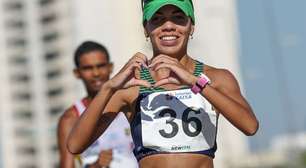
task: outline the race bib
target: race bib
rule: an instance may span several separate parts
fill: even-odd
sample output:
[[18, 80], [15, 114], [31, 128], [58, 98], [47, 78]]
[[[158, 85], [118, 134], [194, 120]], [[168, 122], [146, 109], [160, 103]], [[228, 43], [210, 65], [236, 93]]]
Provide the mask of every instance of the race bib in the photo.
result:
[[210, 149], [215, 145], [217, 116], [210, 103], [203, 97], [199, 94], [194, 94], [188, 89], [183, 90], [179, 90], [153, 93], [141, 100], [140, 104], [141, 112], [142, 136], [143, 146], [159, 151], [170, 152], [192, 152]]

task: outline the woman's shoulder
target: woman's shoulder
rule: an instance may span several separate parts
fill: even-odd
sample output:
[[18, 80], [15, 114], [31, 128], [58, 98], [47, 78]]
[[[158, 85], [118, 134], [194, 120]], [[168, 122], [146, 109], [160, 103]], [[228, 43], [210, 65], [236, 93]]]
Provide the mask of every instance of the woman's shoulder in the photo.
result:
[[215, 86], [216, 88], [221, 87], [226, 84], [230, 84], [234, 82], [235, 83], [237, 82], [233, 74], [228, 69], [213, 67], [215, 66], [205, 65], [203, 68], [203, 70], [204, 74], [208, 76], [210, 79], [212, 83], [212, 86]]
[[210, 65], [207, 65], [203, 66], [203, 71], [206, 75], [206, 73], [209, 74], [213, 75], [222, 76], [231, 74], [231, 73], [228, 69], [220, 68], [215, 67]]

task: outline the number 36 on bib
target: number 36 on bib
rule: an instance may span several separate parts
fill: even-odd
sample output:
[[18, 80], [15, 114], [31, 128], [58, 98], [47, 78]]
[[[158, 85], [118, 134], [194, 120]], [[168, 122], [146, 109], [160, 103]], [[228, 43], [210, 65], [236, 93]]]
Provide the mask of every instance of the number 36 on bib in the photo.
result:
[[194, 94], [188, 89], [184, 89], [180, 90], [151, 93], [140, 101], [142, 132], [142, 138], [143, 146], [159, 151], [166, 152], [193, 152], [207, 150], [213, 148], [215, 143], [217, 127], [216, 127], [218, 115], [216, 114], [211, 105], [204, 97], [199, 94]]

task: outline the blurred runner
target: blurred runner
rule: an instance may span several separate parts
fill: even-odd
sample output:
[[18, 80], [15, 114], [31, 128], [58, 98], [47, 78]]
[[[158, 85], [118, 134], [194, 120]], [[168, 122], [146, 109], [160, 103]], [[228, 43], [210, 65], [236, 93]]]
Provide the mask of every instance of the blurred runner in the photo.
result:
[[58, 126], [58, 141], [60, 152], [60, 168], [75, 168], [78, 164], [85, 168], [104, 168], [108, 167], [113, 168], [137, 168], [137, 162], [132, 152], [133, 148], [129, 124], [122, 112], [116, 117], [114, 121], [100, 137], [80, 155], [74, 155], [69, 152], [66, 144], [69, 133], [78, 119], [86, 110], [91, 101], [103, 85], [109, 78], [113, 68], [107, 49], [103, 46], [95, 42], [87, 41], [80, 45], [77, 49], [74, 56], [75, 66], [74, 73], [77, 78], [83, 81], [87, 91], [87, 96], [80, 100], [75, 102], [73, 106], [66, 110], [64, 114], [61, 117]]

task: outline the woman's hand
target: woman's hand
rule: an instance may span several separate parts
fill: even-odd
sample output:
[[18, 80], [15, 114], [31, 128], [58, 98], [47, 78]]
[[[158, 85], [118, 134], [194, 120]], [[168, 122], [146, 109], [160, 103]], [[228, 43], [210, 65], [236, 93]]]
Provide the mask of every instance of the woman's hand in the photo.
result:
[[136, 72], [141, 70], [142, 66], [147, 67], [147, 57], [143, 54], [139, 52], [135, 54], [124, 66], [114, 77], [107, 82], [108, 86], [114, 90], [123, 89], [135, 86], [139, 86], [141, 85], [147, 87], [151, 87], [151, 84], [148, 82], [144, 80], [139, 79]]
[[167, 84], [171, 84], [186, 85], [191, 86], [196, 82], [197, 78], [184, 67], [177, 59], [164, 55], [160, 55], [154, 58], [149, 66], [152, 70], [157, 72], [160, 71], [165, 71], [165, 69], [167, 69], [171, 72], [168, 73], [170, 74], [165, 77], [161, 79], [154, 84], [154, 87], [156, 87]]

